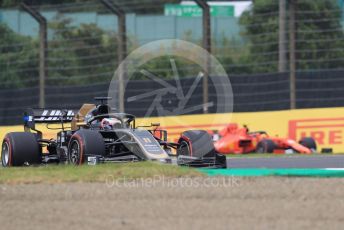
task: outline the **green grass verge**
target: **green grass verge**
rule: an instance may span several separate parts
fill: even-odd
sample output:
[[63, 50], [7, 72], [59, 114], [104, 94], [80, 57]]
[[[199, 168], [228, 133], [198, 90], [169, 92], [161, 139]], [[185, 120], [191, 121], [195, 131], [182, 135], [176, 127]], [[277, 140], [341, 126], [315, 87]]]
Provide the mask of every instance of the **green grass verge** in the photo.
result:
[[114, 180], [115, 179], [125, 179], [152, 178], [155, 176], [176, 177], [185, 177], [202, 176], [203, 174], [191, 168], [174, 166], [172, 165], [164, 165], [154, 162], [137, 162], [133, 163], [129, 163], [103, 164], [92, 166], [85, 165], [76, 167], [69, 165], [52, 165], [36, 167], [22, 167], [4, 168], [0, 169], [0, 184], [5, 184], [50, 183], [77, 182], [104, 182], [108, 179]]

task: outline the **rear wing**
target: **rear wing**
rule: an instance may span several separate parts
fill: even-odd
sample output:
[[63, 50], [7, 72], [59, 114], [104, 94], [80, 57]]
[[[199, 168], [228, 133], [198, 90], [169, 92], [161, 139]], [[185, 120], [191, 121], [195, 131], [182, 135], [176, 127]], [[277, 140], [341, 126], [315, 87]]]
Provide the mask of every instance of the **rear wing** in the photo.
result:
[[74, 117], [77, 112], [77, 110], [65, 109], [27, 109], [24, 113], [24, 127], [25, 129], [29, 129], [36, 130], [35, 127], [35, 123], [68, 123], [72, 121]]
[[33, 121], [36, 123], [54, 123], [67, 122], [71, 122], [75, 115], [77, 111], [68, 109], [69, 110], [55, 109], [27, 109], [24, 113], [24, 121]]

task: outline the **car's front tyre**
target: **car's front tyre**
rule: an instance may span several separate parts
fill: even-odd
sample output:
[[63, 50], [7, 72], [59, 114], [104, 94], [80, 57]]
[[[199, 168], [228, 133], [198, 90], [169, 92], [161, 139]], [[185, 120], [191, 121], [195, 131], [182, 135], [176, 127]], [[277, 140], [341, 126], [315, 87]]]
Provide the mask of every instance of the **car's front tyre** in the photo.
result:
[[199, 167], [225, 168], [227, 167], [226, 158], [225, 156], [216, 152], [211, 136], [207, 132], [203, 130], [190, 130], [182, 133], [182, 134], [178, 142], [179, 145], [177, 149], [177, 165]]
[[104, 156], [105, 154], [105, 144], [102, 135], [98, 132], [90, 130], [80, 130], [75, 133], [72, 136], [69, 142], [68, 149], [68, 157], [69, 163], [73, 164], [74, 165], [79, 165], [83, 164], [88, 156]]
[[299, 141], [299, 145], [300, 144], [308, 148], [313, 152], [316, 152], [317, 148], [317, 145], [315, 140], [313, 139], [315, 138], [309, 137], [305, 137], [303, 138]]

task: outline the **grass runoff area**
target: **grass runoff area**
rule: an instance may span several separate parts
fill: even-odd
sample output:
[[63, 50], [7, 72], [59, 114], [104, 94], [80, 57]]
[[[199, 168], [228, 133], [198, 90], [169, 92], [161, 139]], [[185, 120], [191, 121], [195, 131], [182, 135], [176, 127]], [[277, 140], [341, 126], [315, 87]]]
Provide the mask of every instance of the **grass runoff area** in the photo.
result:
[[[160, 164], [156, 162], [148, 162], [120, 163], [111, 163], [101, 164], [94, 166], [84, 165], [80, 166], [64, 165], [49, 165], [22, 167], [4, 168], [0, 167], [0, 184], [19, 184], [42, 183], [54, 183], [77, 182], [106, 182], [107, 179], [127, 179], [152, 178], [156, 176], [163, 176], [168, 178], [209, 176], [215, 175], [222, 176], [229, 173], [233, 176], [248, 176], [252, 175], [246, 170], [244, 175], [240, 171], [239, 174], [234, 170], [229, 169], [225, 170], [198, 170], [194, 168], [182, 167], [174, 165], [170, 165]], [[250, 154], [235, 154], [227, 155], [228, 158], [235, 157], [245, 158], [256, 157], [264, 158], [277, 157], [290, 157], [299, 156], [306, 157], [324, 155], [322, 154], [293, 154], [289, 155], [281, 154], [259, 154], [254, 153]], [[272, 173], [267, 170], [261, 175], [285, 175]]]
[[113, 163], [101, 164], [94, 166], [84, 165], [80, 166], [64, 165], [55, 165], [23, 167], [4, 168], [0, 168], [0, 184], [16, 184], [39, 183], [52, 183], [75, 182], [106, 182], [107, 179], [119, 179], [123, 178], [127, 179], [152, 178], [155, 176], [161, 176], [174, 178], [187, 176], [191, 177], [202, 176], [203, 174], [194, 169], [186, 167], [182, 167], [171, 165], [165, 165], [154, 162], [147, 162], [121, 163]]

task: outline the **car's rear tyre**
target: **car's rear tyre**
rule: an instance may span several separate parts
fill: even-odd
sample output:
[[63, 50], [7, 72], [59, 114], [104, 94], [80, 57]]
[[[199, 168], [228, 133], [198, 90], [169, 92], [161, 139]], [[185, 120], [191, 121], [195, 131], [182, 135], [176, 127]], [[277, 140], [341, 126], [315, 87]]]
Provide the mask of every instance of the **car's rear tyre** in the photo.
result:
[[191, 131], [187, 131], [183, 132], [178, 142], [179, 143], [179, 147], [177, 149], [177, 155], [181, 155], [198, 157], [201, 158], [201, 157], [214, 156], [215, 150], [211, 136], [205, 131], [201, 130], [189, 130]]
[[275, 143], [270, 139], [264, 139], [260, 141], [259, 141], [256, 147], [256, 153], [273, 153], [273, 152], [276, 147]]
[[26, 165], [41, 164], [42, 158], [39, 144], [38, 143], [35, 134], [26, 132], [13, 132], [7, 134], [3, 140], [2, 144], [1, 161], [3, 167], [20, 166]]
[[298, 142], [302, 145], [308, 148], [313, 152], [315, 152], [317, 148], [317, 146], [315, 140], [311, 137], [305, 137], [303, 138]]
[[90, 130], [80, 130], [75, 133], [72, 136], [69, 142], [68, 149], [68, 160], [71, 164], [75, 165], [79, 165], [83, 164], [86, 160], [87, 156], [104, 156], [105, 154], [105, 144], [102, 135], [98, 132]]

